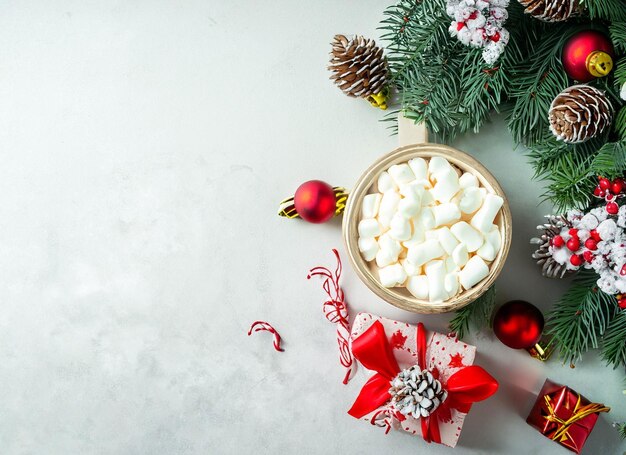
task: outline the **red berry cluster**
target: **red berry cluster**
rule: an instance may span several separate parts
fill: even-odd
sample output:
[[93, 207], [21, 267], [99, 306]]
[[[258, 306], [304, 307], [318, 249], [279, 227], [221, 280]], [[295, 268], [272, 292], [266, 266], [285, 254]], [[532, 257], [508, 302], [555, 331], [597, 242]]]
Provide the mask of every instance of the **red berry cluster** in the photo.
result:
[[623, 192], [625, 187], [625, 182], [623, 178], [618, 178], [612, 181], [603, 177], [599, 177], [598, 184], [595, 188], [593, 193], [596, 197], [605, 199], [606, 203], [606, 211], [611, 215], [616, 215], [619, 210], [619, 206], [616, 201], [618, 197], [624, 196]]
[[626, 295], [620, 294], [616, 295], [616, 296], [618, 303], [618, 305], [620, 309], [626, 309]]
[[581, 242], [578, 233], [578, 229], [571, 228], [568, 232], [571, 237], [566, 242], [561, 235], [556, 235], [552, 240], [552, 245], [557, 248], [560, 248], [564, 246], [573, 253], [570, 259], [571, 264], [577, 267], [581, 266], [585, 262], [591, 263], [595, 257], [593, 251], [597, 250], [597, 243], [602, 240], [599, 234], [595, 229], [590, 231], [590, 237], [585, 240], [584, 245], [584, 250], [578, 254], [577, 253], [581, 248]]

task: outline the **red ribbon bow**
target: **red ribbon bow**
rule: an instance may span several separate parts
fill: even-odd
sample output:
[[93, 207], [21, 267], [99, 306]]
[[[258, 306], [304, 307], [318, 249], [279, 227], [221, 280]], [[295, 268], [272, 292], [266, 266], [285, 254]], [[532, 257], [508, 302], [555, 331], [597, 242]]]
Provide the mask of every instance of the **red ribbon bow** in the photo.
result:
[[[401, 371], [394, 356], [381, 321], [376, 321], [365, 332], [352, 342], [352, 350], [354, 357], [360, 361], [366, 368], [377, 372], [363, 387], [348, 413], [354, 417], [361, 418], [390, 401], [390, 383]], [[482, 368], [478, 366], [468, 366], [451, 375], [444, 387], [448, 393], [447, 399], [427, 418], [421, 418], [422, 436], [428, 442], [441, 443], [438, 421], [444, 412], [454, 409], [464, 413], [469, 412], [472, 403], [484, 400], [496, 392], [498, 387], [498, 382]], [[417, 326], [417, 344], [418, 364], [421, 370], [426, 369], [426, 337], [424, 325], [420, 322]], [[404, 420], [404, 416], [398, 413], [396, 417], [400, 420]], [[432, 374], [437, 377], [436, 371]]]

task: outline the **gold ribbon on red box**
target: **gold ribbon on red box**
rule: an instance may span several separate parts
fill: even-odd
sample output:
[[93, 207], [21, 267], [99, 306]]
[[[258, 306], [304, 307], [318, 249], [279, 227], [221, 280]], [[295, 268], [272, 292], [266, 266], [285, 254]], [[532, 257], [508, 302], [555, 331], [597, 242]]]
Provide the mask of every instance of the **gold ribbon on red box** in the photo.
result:
[[576, 453], [580, 453], [598, 418], [600, 412], [608, 412], [610, 408], [598, 403], [591, 402], [581, 395], [568, 387], [546, 380], [536, 402], [527, 419], [527, 423], [536, 428], [544, 435]]

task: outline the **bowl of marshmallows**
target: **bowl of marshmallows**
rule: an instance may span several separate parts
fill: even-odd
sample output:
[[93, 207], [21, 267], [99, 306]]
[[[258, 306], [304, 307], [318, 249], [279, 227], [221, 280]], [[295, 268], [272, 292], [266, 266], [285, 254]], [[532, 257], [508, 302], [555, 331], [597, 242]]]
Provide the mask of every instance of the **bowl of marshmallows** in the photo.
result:
[[502, 269], [510, 247], [512, 230], [511, 213], [503, 190], [490, 172], [474, 158], [453, 148], [436, 144], [417, 144], [402, 147], [379, 159], [362, 175], [348, 198], [343, 224], [343, 235], [350, 259], [360, 279], [380, 298], [402, 309], [419, 313], [440, 313], [454, 311], [470, 303], [482, 295], [492, 285]]

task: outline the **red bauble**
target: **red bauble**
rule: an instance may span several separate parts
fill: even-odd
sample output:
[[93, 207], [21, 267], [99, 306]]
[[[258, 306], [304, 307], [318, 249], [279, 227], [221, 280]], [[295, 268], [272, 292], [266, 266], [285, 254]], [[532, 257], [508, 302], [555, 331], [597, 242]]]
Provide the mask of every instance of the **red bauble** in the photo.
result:
[[562, 53], [562, 60], [564, 68], [568, 76], [573, 79], [580, 82], [587, 82], [599, 77], [603, 77], [612, 69], [615, 56], [613, 46], [610, 40], [604, 33], [594, 30], [585, 30], [575, 34], [565, 43]]
[[327, 221], [334, 216], [336, 209], [336, 197], [333, 188], [327, 183], [317, 180], [312, 180], [306, 182], [299, 186], [294, 195], [294, 206], [299, 216], [306, 221], [313, 223], [322, 223]]
[[514, 349], [524, 349], [531, 348], [540, 341], [544, 326], [544, 318], [541, 312], [533, 305], [527, 302], [518, 300], [508, 302], [498, 309], [495, 315], [493, 323], [494, 332], [500, 341], [507, 346]]

